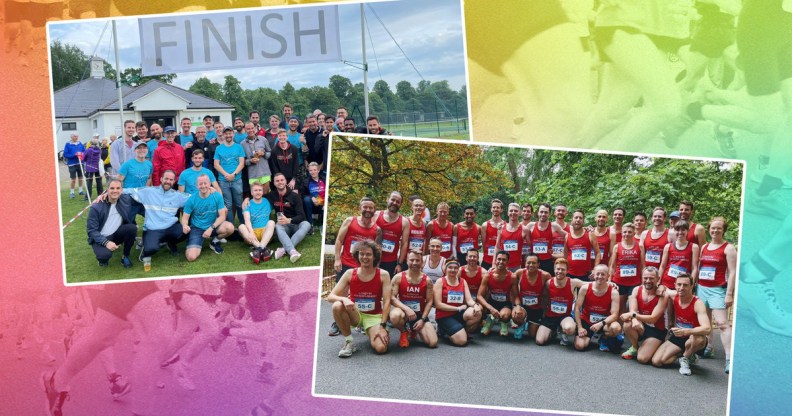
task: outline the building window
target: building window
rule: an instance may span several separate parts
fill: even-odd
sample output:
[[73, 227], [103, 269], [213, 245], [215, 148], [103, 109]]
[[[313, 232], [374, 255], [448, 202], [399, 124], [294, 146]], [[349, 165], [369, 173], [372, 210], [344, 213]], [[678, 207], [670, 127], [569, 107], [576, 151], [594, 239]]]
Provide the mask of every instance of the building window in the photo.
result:
[[66, 122], [62, 123], [62, 130], [65, 131], [76, 131], [77, 129], [77, 127], [76, 122]]
[[96, 128], [97, 130], [98, 124], [97, 120], [93, 120], [93, 127], [94, 131]]

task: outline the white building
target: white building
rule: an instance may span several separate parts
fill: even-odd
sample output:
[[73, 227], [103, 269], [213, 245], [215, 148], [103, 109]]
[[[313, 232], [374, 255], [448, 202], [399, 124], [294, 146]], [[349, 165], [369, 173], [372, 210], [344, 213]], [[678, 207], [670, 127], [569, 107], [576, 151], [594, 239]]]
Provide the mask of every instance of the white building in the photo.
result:
[[[78, 133], [82, 142], [86, 142], [96, 132], [103, 138], [112, 135], [122, 136], [122, 119], [119, 113], [118, 93], [115, 81], [104, 78], [103, 61], [94, 57], [91, 66], [91, 77], [54, 92], [55, 131], [57, 148], [60, 152], [73, 133]], [[145, 121], [149, 126], [157, 122], [164, 128], [170, 124], [180, 131], [180, 120], [185, 117], [190, 117], [194, 126], [202, 125], [203, 116], [209, 115], [226, 125], [232, 125], [232, 113], [234, 106], [155, 80], [136, 87], [121, 86], [124, 120]]]

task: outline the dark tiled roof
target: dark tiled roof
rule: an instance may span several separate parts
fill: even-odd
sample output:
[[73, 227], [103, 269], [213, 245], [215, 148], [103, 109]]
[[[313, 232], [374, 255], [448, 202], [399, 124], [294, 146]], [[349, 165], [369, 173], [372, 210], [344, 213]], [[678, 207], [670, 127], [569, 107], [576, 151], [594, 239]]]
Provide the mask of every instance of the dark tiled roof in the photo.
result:
[[[55, 114], [56, 118], [63, 118], [86, 117], [100, 110], [118, 110], [118, 98], [114, 81], [104, 78], [89, 78], [54, 92]], [[134, 101], [160, 88], [164, 89], [188, 101], [187, 109], [205, 108], [210, 109], [234, 109], [231, 105], [155, 80], [151, 80], [144, 84], [134, 88], [122, 85], [123, 100], [126, 109]]]

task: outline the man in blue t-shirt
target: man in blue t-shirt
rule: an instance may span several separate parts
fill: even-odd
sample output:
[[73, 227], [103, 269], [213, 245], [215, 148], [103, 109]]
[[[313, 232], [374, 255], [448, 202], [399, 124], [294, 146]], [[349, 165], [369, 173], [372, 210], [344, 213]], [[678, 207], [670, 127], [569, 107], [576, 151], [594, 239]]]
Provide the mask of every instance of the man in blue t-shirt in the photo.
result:
[[236, 206], [237, 217], [241, 223], [242, 219], [242, 198], [243, 190], [242, 186], [241, 173], [244, 168], [245, 156], [244, 150], [240, 144], [234, 142], [234, 129], [230, 127], [226, 127], [223, 132], [223, 143], [215, 149], [214, 167], [217, 172], [218, 180], [223, 196], [226, 208], [228, 209], [227, 220], [233, 224], [234, 217], [232, 208]]
[[[79, 194], [82, 195], [86, 193], [83, 190], [83, 170], [84, 166], [82, 160], [85, 149], [84, 145], [79, 140], [79, 136], [76, 134], [72, 134], [70, 142], [66, 143], [63, 153], [63, 157], [67, 164], [71, 181], [70, 184], [70, 199], [75, 197], [74, 189], [78, 177], [79, 179]], [[88, 199], [87, 194], [84, 199]]]
[[195, 149], [192, 154], [191, 163], [192, 161], [192, 167], [183, 171], [180, 175], [178, 181], [179, 191], [192, 195], [199, 192], [197, 181], [200, 176], [205, 174], [209, 177], [210, 185], [218, 192], [222, 195], [222, 192], [214, 174], [207, 168], [203, 166], [204, 160], [204, 151], [201, 149]]
[[205, 137], [207, 141], [210, 141], [218, 138], [216, 133], [213, 128], [215, 123], [214, 118], [210, 115], [206, 115], [202, 120], [203, 124], [206, 129], [207, 133]]
[[150, 139], [146, 143], [148, 150], [146, 157], [147, 160], [152, 160], [154, 152], [158, 146], [161, 139], [162, 139], [163, 129], [159, 124], [153, 123], [150, 127], [149, 131], [150, 133]]
[[[139, 142], [135, 147], [135, 158], [129, 160], [122, 164], [116, 178], [122, 181], [124, 189], [128, 189], [145, 187], [151, 185], [151, 176], [153, 172], [153, 163], [145, 158], [148, 153], [148, 148], [147, 143]], [[143, 205], [133, 200], [131, 207], [130, 215], [133, 219], [138, 215], [145, 216], [145, 209]]]
[[244, 128], [245, 124], [244, 120], [240, 117], [234, 117], [234, 143], [240, 143], [247, 138], [247, 134]]
[[192, 122], [190, 118], [186, 117], [181, 120], [180, 127], [181, 125], [181, 131], [178, 137], [177, 143], [181, 145], [182, 147], [193, 140], [195, 135], [191, 132], [192, 126]]
[[185, 254], [188, 261], [195, 261], [200, 255], [204, 239], [211, 238], [210, 248], [217, 254], [222, 254], [224, 251], [219, 240], [231, 235], [234, 231], [233, 225], [224, 219], [226, 212], [222, 197], [216, 192], [211, 192], [210, 177], [204, 173], [197, 177], [197, 185], [199, 192], [190, 196], [185, 205], [181, 221], [182, 231], [188, 236]]
[[255, 263], [266, 261], [272, 256], [272, 251], [266, 247], [274, 235], [275, 227], [275, 222], [270, 217], [272, 210], [271, 202], [264, 198], [264, 184], [256, 182], [251, 185], [251, 199], [248, 206], [243, 210], [244, 222], [238, 226], [239, 232], [245, 242], [253, 246], [250, 254]]

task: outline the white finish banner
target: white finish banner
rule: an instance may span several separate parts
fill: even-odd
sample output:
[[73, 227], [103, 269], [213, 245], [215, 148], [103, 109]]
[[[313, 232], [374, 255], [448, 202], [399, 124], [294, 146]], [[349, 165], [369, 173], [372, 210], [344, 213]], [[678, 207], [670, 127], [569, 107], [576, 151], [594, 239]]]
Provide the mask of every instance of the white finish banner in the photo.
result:
[[342, 61], [337, 6], [317, 6], [274, 9], [253, 9], [235, 12], [187, 15], [172, 15], [139, 19], [142, 71], [145, 76], [175, 73], [237, 68]]

